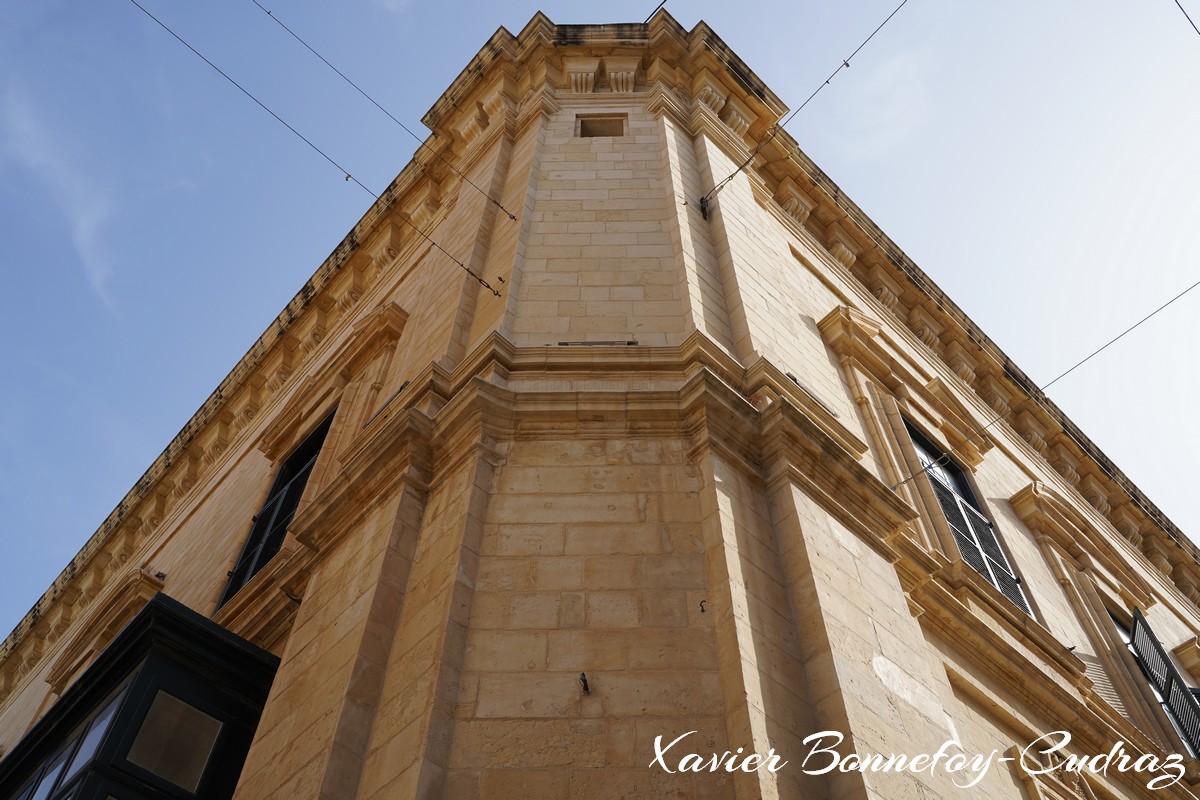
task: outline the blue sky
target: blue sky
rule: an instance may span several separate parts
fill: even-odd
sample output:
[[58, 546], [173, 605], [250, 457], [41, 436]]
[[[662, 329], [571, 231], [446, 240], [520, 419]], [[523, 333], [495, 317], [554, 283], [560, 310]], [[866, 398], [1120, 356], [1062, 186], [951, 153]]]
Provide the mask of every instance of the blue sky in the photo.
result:
[[[126, 1], [9, 3], [0, 32], [0, 256], [6, 288], [0, 301], [0, 351], [7, 377], [0, 398], [0, 541], [6, 570], [0, 586], [0, 628], [11, 629], [232, 366], [367, 208], [370, 198]], [[1171, 0], [969, 3], [958, 0], [913, 0], [788, 128], [810, 156], [1036, 381], [1044, 383], [1200, 277], [1200, 153], [1200, 40]], [[1195, 395], [1200, 288], [1051, 389], [1050, 395], [1175, 522], [1194, 536], [1200, 533], [1200, 514], [1190, 502], [1200, 428], [1190, 402]], [[409, 160], [416, 142], [307, 53], [249, 0], [189, 4], [143, 0], [144, 5], [373, 189], [381, 190]], [[525, 2], [432, 4], [405, 0], [349, 0], [339, 3], [261, 1], [416, 132], [422, 115], [499, 25], [518, 32], [540, 6]], [[854, 2], [670, 2], [666, 8], [688, 28], [702, 18], [793, 108], [895, 7], [895, 0]], [[540, 8], [559, 23], [643, 21], [656, 4], [614, 1], [602, 5], [547, 1]], [[1200, 20], [1200, 0], [1183, 5]]]

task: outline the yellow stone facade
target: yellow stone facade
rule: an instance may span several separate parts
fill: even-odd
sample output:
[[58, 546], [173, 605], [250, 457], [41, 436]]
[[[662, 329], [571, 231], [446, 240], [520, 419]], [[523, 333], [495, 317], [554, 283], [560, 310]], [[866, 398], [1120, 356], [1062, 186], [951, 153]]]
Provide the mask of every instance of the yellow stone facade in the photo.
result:
[[[0, 659], [0, 746], [9, 752], [159, 590], [281, 659], [234, 797], [243, 800], [314, 798], [1098, 798], [1192, 797], [1200, 772], [1115, 626], [1139, 608], [1188, 683], [1200, 678], [1200, 569], [1194, 547], [775, 125], [787, 109], [704, 23], [687, 32], [662, 10], [646, 24], [564, 27], [538, 14], [516, 35], [498, 30], [424, 118], [434, 134], [144, 476], [4, 644]], [[907, 425], [959, 467], [1019, 576], [1028, 614], [966, 561]], [[254, 516], [287, 456], [332, 412], [333, 421], [278, 554], [218, 608]], [[965, 754], [999, 754], [973, 787], [947, 769], [819, 772], [812, 735], [841, 732], [840, 754], [932, 754], [951, 741]], [[1042, 734], [1070, 731], [1069, 754], [1183, 754], [1186, 774], [1166, 788], [1146, 788], [1157, 773], [1028, 768], [1016, 755]], [[779, 753], [783, 767], [672, 773], [655, 763], [656, 745], [685, 737], [662, 762], [674, 768], [684, 753]], [[702, 208], [699, 198], [748, 159], [748, 166]], [[441, 246], [499, 292], [498, 298], [441, 251]]]

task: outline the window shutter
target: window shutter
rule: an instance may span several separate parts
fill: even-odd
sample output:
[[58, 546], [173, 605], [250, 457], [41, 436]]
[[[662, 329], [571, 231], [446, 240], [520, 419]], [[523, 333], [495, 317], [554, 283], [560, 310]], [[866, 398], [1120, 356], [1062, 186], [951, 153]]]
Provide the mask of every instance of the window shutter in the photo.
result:
[[959, 500], [955, 494], [939, 480], [931, 478], [930, 482], [947, 521], [954, 535], [964, 560], [973, 568], [990, 579], [984, 557], [972, 533], [971, 528], [960, 507]]
[[1031, 614], [1031, 610], [1024, 596], [1019, 579], [1007, 561], [994, 530], [989, 521], [976, 511], [963, 503], [964, 511], [970, 523], [993, 576], [993, 581], [997, 588], [1026, 614]]
[[1130, 632], [1131, 646], [1152, 686], [1161, 696], [1163, 704], [1176, 724], [1179, 733], [1194, 754], [1200, 753], [1200, 708], [1188, 685], [1182, 678], [1139, 610], [1135, 608], [1133, 612], [1133, 624]]
[[1109, 673], [1101, 659], [1097, 656], [1077, 651], [1076, 654], [1084, 664], [1087, 677], [1092, 681], [1095, 693], [1126, 719], [1133, 721], [1123, 698], [1115, 686]]

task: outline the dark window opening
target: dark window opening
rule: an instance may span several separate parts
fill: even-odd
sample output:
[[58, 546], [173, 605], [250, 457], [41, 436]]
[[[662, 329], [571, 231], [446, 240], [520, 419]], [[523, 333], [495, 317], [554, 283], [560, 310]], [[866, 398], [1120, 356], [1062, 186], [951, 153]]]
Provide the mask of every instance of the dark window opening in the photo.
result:
[[965, 562], [984, 577], [1026, 614], [1033, 614], [1021, 588], [1021, 581], [1008, 561], [990, 521], [983, 515], [981, 507], [962, 469], [918, 431], [906, 423], [917, 455]]
[[330, 414], [296, 449], [282, 464], [266, 502], [253, 519], [253, 525], [244, 547], [229, 576], [229, 582], [218, 606], [222, 605], [237, 593], [279, 550], [284, 540], [288, 526], [292, 520], [332, 422], [334, 414]]
[[579, 137], [619, 137], [624, 136], [626, 115], [597, 115], [595, 116], [579, 116]]

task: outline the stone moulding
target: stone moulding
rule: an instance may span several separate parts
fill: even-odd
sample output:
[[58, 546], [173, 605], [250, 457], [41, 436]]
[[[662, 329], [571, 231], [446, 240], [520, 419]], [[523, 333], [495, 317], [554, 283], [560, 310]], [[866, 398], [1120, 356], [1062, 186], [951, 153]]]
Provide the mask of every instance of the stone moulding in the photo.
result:
[[1064, 498], [1045, 484], [1035, 481], [1013, 495], [1009, 500], [1010, 505], [1024, 524], [1033, 532], [1046, 534], [1066, 553], [1071, 554], [1081, 568], [1086, 568], [1090, 560], [1114, 578], [1110, 582], [1129, 607], [1148, 608], [1154, 601], [1151, 587], [1132, 569], [1125, 563], [1131, 554], [1118, 552], [1115, 542], [1119, 537], [1103, 535]]
[[1017, 684], [1035, 674], [1063, 689], [1063, 682], [1077, 692], [1090, 687], [1083, 662], [1038, 621], [1016, 609], [1001, 593], [961, 559], [950, 560], [935, 554], [942, 565], [931, 574], [931, 579], [911, 588], [911, 595], [922, 611], [919, 617], [921, 623], [949, 644], [954, 651], [976, 662], [997, 679]]
[[[333, 511], [348, 508], [340, 494], [354, 488], [357, 503], [386, 490], [378, 473], [386, 473], [391, 486], [403, 476], [419, 487], [438, 478], [428, 472], [431, 462], [444, 472], [480, 446], [508, 440], [554, 436], [605, 438], [616, 436], [690, 436], [694, 459], [706, 447], [722, 447], [751, 473], [769, 481], [780, 471], [817, 492], [831, 513], [884, 551], [886, 539], [915, 516], [915, 512], [858, 463], [867, 446], [776, 369], [761, 365], [747, 375], [704, 335], [695, 334], [679, 347], [645, 348], [598, 347], [585, 350], [547, 347], [519, 348], [495, 334], [450, 374], [433, 368], [388, 403], [350, 446], [343, 471], [292, 526], [299, 542], [318, 550], [328, 547], [355, 516]], [[587, 391], [522, 388], [530, 377], [587, 369], [604, 371], [613, 381], [614, 389]], [[639, 387], [638, 376], [648, 372], [672, 378], [676, 389]], [[745, 399], [748, 393], [768, 386], [776, 399], [761, 412]], [[410, 463], [397, 453], [415, 453], [418, 429], [425, 430], [427, 454]], [[380, 469], [378, 458], [389, 458], [387, 469]], [[401, 463], [422, 464], [416, 473]], [[417, 410], [421, 407], [435, 409], [430, 417]], [[630, 383], [622, 388], [621, 375], [629, 376]]]
[[397, 485], [405, 483], [423, 496], [428, 490], [431, 471], [431, 453], [432, 421], [418, 410], [410, 409], [393, 415], [370, 439], [363, 441], [345, 457], [345, 467], [296, 519], [288, 529], [298, 543], [322, 558], [369, 511], [376, 500], [393, 492]]
[[133, 572], [124, 580], [110, 586], [84, 621], [82, 627], [89, 635], [76, 637], [57, 657], [47, 673], [46, 680], [54, 694], [61, 695], [69, 682], [88, 665], [164, 585], [162, 580], [144, 568]]
[[[951, 687], [957, 695], [989, 714], [997, 717], [1020, 738], [1030, 743], [1048, 732], [1034, 725], [1023, 713], [1013, 710], [1019, 708], [1037, 709], [1043, 719], [1058, 719], [1072, 734], [1071, 751], [1078, 754], [1102, 754], [1108, 752], [1116, 741], [1123, 741], [1137, 753], [1156, 753], [1162, 750], [1136, 727], [1119, 717], [1113, 718], [1096, 713], [1095, 709], [1051, 682], [1042, 680], [1022, 681], [1020, 675], [1003, 678], [990, 669], [986, 674], [997, 679], [987, 686], [955, 667], [948, 665], [946, 671]], [[1118, 783], [1132, 796], [1146, 800], [1161, 799], [1164, 793], [1146, 788], [1146, 774], [1134, 771], [1124, 772], [1113, 769], [1106, 773], [1107, 778]], [[1185, 776], [1185, 781], [1192, 784], [1194, 777]], [[1106, 791], [1100, 797], [1110, 797]]]
[[298, 604], [304, 593], [313, 560], [311, 549], [298, 544], [289, 536], [273, 559], [211, 616], [216, 623], [263, 648], [269, 650], [281, 642], [290, 630]]
[[861, 465], [843, 448], [837, 447], [801, 409], [785, 400], [770, 405], [762, 415], [761, 426], [768, 484], [786, 478], [816, 499], [827, 512], [891, 562], [895, 562], [899, 556], [889, 541], [915, 519], [918, 512]]
[[816, 324], [827, 345], [842, 358], [844, 367], [858, 369], [892, 393], [920, 406], [931, 419], [938, 422], [938, 429], [959, 457], [970, 466], [976, 466], [995, 443], [978, 413], [972, 411], [938, 378], [930, 375], [902, 355], [903, 351], [892, 339], [883, 325], [854, 309], [844, 306], [833, 310]]

